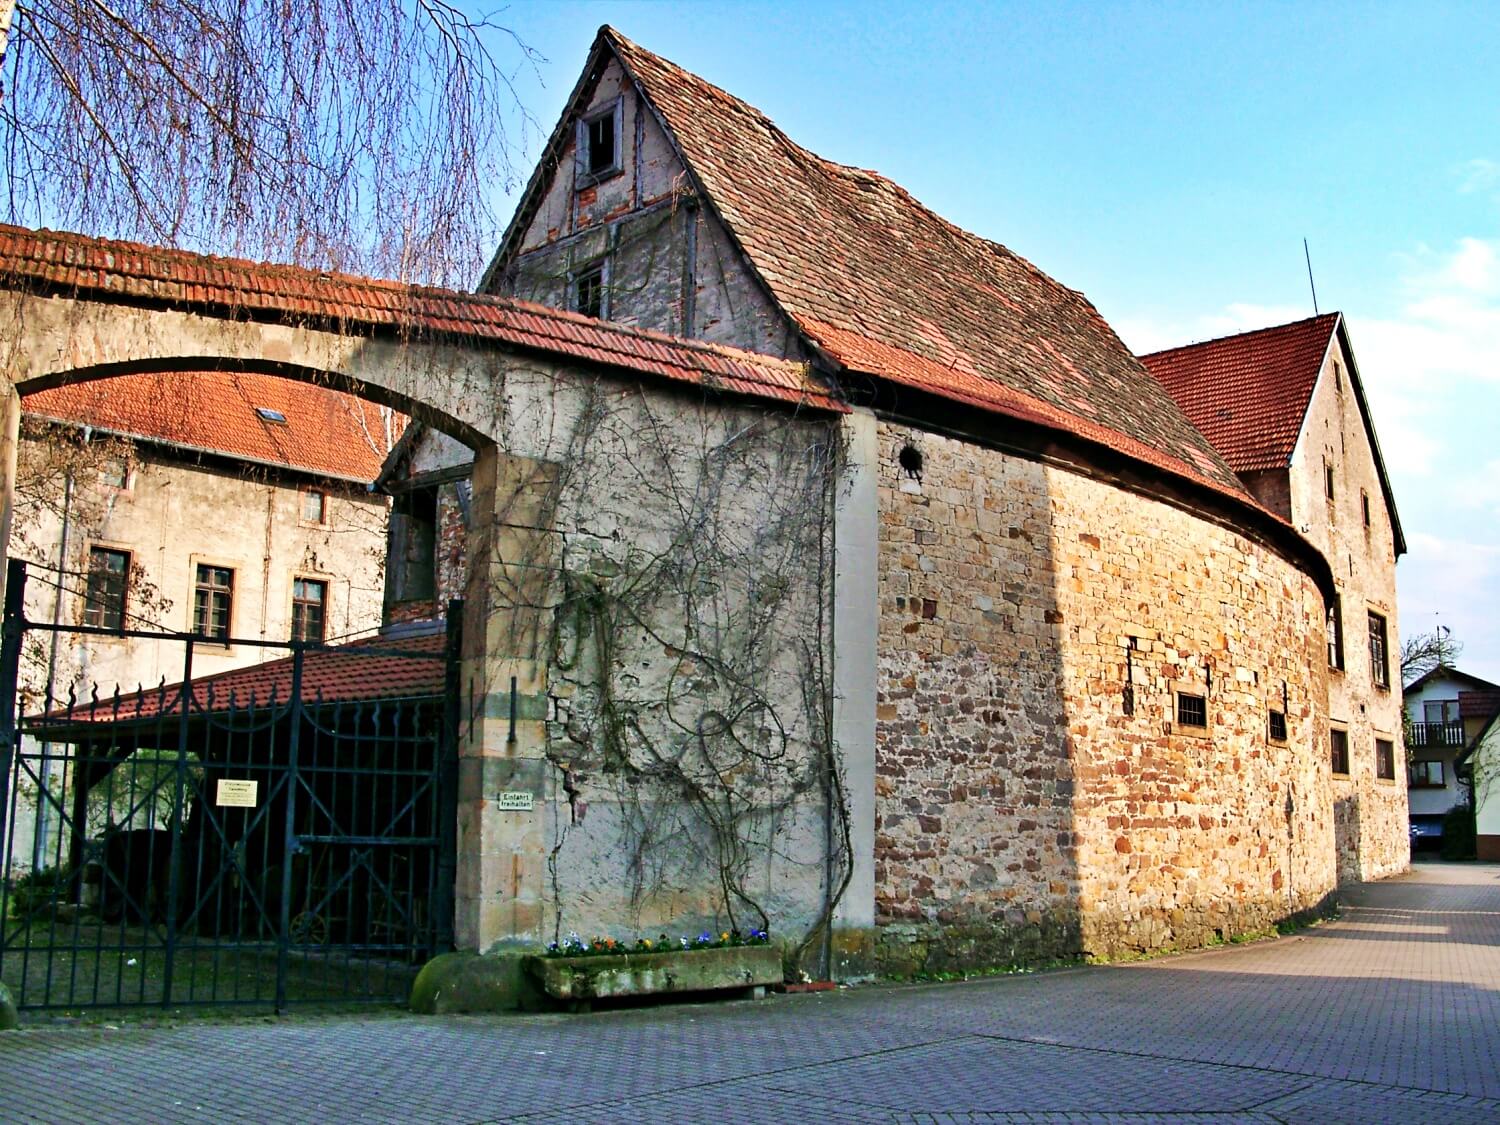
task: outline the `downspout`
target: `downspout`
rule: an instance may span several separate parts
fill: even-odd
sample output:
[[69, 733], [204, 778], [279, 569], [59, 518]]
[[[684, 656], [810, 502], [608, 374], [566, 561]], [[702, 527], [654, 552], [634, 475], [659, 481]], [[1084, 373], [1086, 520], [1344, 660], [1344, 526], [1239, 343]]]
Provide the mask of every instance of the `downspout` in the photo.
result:
[[[51, 710], [55, 697], [63, 588], [62, 576], [67, 566], [71, 519], [71, 509], [75, 488], [74, 470], [71, 466], [66, 472], [64, 498], [58, 555], [58, 576], [55, 582], [52, 612], [52, 634], [50, 640], [46, 682], [45, 709]], [[47, 843], [50, 802], [39, 798], [33, 844], [33, 870], [39, 870], [47, 851]], [[41, 758], [39, 772], [44, 792], [49, 781], [50, 773], [50, 742], [42, 741], [40, 749]], [[91, 427], [84, 426], [83, 439], [86, 445], [91, 437]]]

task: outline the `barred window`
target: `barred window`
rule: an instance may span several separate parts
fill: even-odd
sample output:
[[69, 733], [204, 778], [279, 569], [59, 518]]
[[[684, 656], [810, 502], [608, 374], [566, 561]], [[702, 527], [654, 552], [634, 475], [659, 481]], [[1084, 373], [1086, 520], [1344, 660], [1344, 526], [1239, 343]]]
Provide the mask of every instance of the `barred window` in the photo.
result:
[[1177, 721], [1180, 725], [1193, 727], [1206, 728], [1207, 722], [1206, 697], [1201, 695], [1178, 693], [1177, 698]]
[[1268, 733], [1271, 740], [1283, 742], [1287, 740], [1287, 724], [1284, 712], [1272, 710], [1268, 712]]

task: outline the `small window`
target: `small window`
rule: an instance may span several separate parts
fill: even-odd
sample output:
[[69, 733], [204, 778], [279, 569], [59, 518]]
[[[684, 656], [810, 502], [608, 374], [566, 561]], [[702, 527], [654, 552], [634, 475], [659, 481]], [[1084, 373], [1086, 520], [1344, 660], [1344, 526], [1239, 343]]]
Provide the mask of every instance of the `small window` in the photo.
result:
[[605, 295], [604, 272], [602, 265], [575, 275], [573, 285], [573, 309], [582, 315], [598, 319], [606, 319], [608, 314]]
[[100, 475], [101, 483], [107, 487], [123, 490], [128, 489], [130, 481], [130, 467], [128, 459], [124, 457], [110, 457], [103, 462], [100, 469]]
[[1330, 729], [1331, 770], [1334, 774], [1347, 776], [1349, 772], [1349, 759], [1348, 736], [1347, 731], [1342, 729]]
[[1177, 723], [1183, 726], [1202, 728], [1207, 728], [1206, 696], [1178, 692], [1177, 699]]
[[1372, 679], [1376, 687], [1389, 688], [1389, 671], [1386, 618], [1371, 611], [1368, 615], [1369, 643]]
[[1335, 500], [1335, 481], [1334, 468], [1331, 461], [1325, 458], [1324, 465], [1325, 497], [1330, 501]]
[[1336, 359], [1333, 363], [1333, 370], [1336, 389], [1336, 393], [1342, 394], [1343, 390], [1343, 383], [1341, 366]]
[[612, 104], [580, 121], [576, 136], [577, 153], [576, 174], [579, 188], [623, 171], [620, 158], [622, 102], [618, 99]]
[[1439, 760], [1413, 761], [1409, 767], [1409, 785], [1414, 788], [1441, 788], [1445, 786], [1444, 769], [1444, 763]]
[[203, 564], [197, 564], [196, 571], [193, 632], [209, 639], [228, 642], [230, 632], [234, 571], [229, 568]]
[[129, 580], [131, 556], [129, 552], [100, 547], [91, 547], [89, 555], [84, 620], [86, 625], [119, 631], [124, 628], [125, 608]]
[[1394, 755], [1394, 745], [1391, 740], [1381, 739], [1375, 739], [1375, 760], [1376, 774], [1378, 778], [1393, 780], [1395, 776]]
[[1268, 733], [1271, 740], [1284, 743], [1287, 739], [1287, 726], [1285, 712], [1272, 710], [1268, 712]]
[[277, 410], [266, 407], [256, 407], [255, 411], [259, 418], [267, 422], [280, 425], [284, 425], [288, 424], [285, 414]]
[[322, 490], [309, 488], [302, 493], [301, 506], [301, 518], [303, 522], [318, 524], [324, 524], [326, 519], [327, 495]]
[[320, 580], [296, 578], [293, 585], [292, 641], [321, 643], [325, 638], [326, 605], [327, 601], [327, 582]]
[[1371, 510], [1369, 497], [1367, 491], [1361, 490], [1361, 505], [1363, 524], [1367, 530], [1371, 527]]
[[1345, 668], [1344, 642], [1342, 626], [1341, 600], [1336, 596], [1329, 608], [1326, 629], [1328, 656], [1328, 664], [1330, 668], [1340, 670]]

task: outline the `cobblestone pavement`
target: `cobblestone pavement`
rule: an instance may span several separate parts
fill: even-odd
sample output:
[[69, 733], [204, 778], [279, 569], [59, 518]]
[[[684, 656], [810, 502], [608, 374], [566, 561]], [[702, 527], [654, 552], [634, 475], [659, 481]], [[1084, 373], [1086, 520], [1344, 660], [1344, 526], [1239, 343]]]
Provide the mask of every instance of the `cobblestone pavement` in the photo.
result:
[[761, 1001], [645, 1008], [576, 1016], [310, 1018], [169, 1027], [43, 1028], [0, 1036], [0, 1120], [70, 1122], [282, 1121], [297, 1122], [884, 1122], [1500, 1122], [1500, 865], [1427, 865], [1402, 878], [1354, 890], [1342, 920], [1289, 938], [1140, 963], [955, 984], [866, 988]]

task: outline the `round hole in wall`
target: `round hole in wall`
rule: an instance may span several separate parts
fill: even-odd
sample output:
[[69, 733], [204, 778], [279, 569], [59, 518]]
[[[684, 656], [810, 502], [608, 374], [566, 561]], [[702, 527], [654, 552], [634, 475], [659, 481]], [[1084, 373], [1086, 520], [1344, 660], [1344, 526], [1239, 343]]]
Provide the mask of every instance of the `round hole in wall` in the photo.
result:
[[923, 455], [916, 447], [910, 444], [905, 444], [900, 450], [898, 456], [898, 463], [903, 472], [909, 477], [920, 480], [923, 467]]

